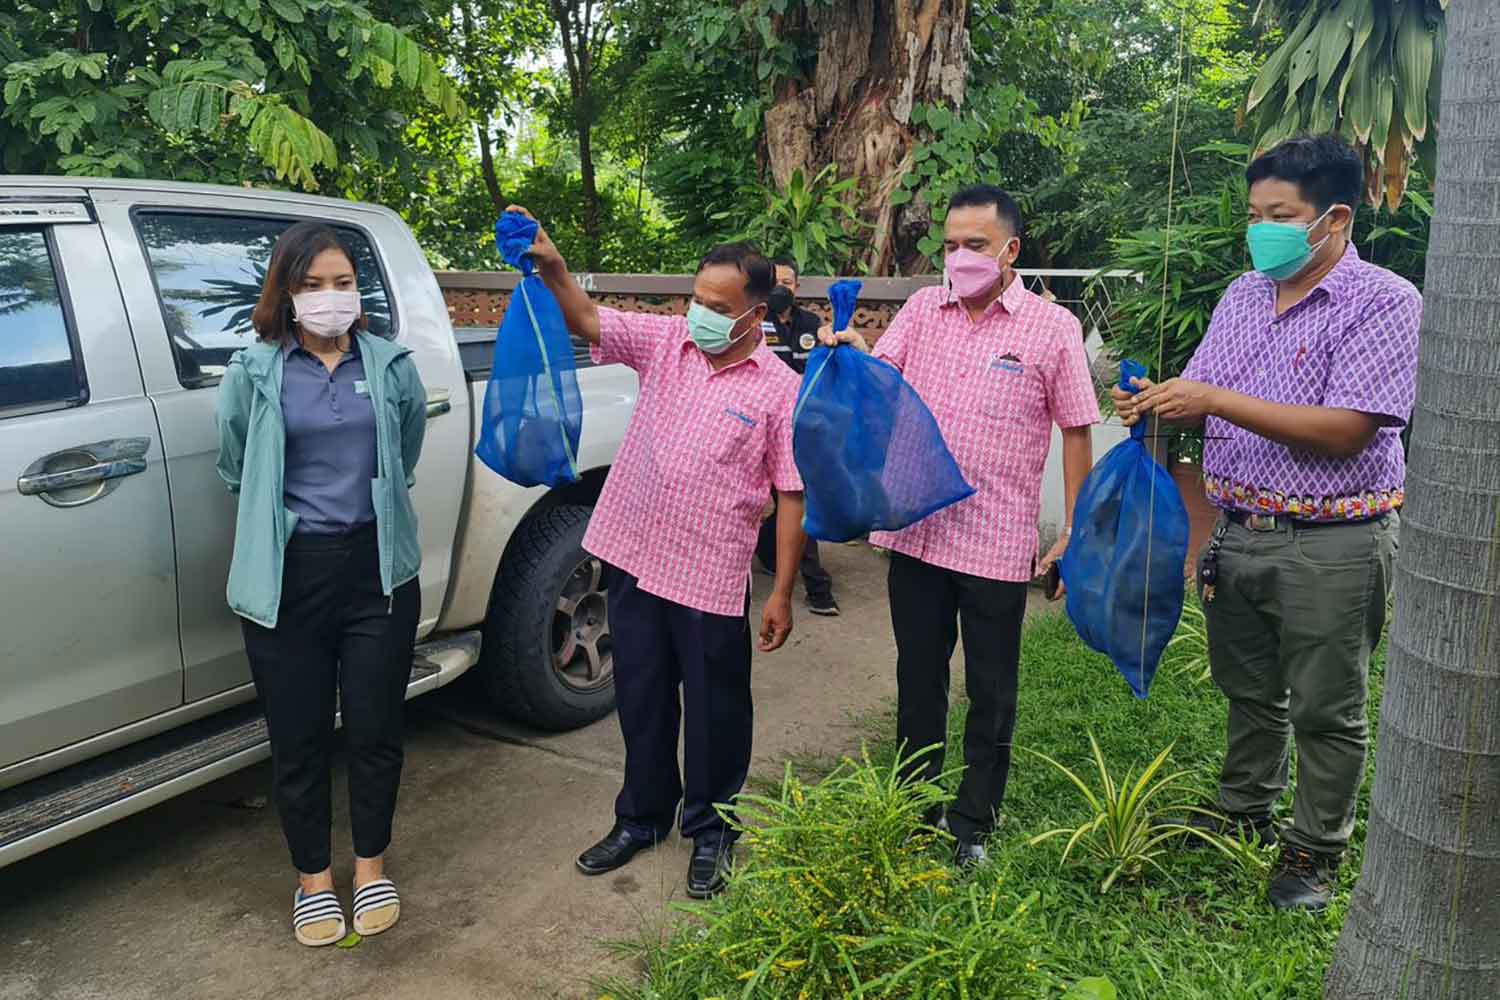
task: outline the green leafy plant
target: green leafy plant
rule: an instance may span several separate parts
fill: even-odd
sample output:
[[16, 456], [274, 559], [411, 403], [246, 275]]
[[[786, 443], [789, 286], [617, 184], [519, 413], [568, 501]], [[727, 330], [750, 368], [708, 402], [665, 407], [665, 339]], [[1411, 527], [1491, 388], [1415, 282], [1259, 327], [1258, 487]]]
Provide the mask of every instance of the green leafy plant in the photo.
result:
[[1077, 849], [1109, 870], [1100, 887], [1101, 894], [1109, 891], [1119, 879], [1138, 875], [1148, 866], [1165, 873], [1158, 859], [1185, 837], [1196, 837], [1232, 858], [1241, 856], [1241, 849], [1220, 836], [1165, 817], [1198, 814], [1212, 815], [1194, 804], [1199, 798], [1189, 790], [1190, 771], [1162, 772], [1175, 745], [1163, 749], [1137, 777], [1131, 769], [1121, 781], [1112, 776], [1093, 732], [1088, 735], [1098, 779], [1097, 791], [1069, 768], [1045, 754], [1030, 751], [1056, 769], [1076, 787], [1094, 815], [1080, 826], [1051, 829], [1028, 840], [1032, 847], [1057, 837], [1067, 837], [1061, 863], [1067, 864]]
[[743, 190], [747, 205], [755, 206], [746, 213], [743, 209], [720, 212], [713, 217], [732, 224], [732, 238], [750, 240], [768, 254], [791, 253], [803, 273], [833, 275], [864, 272], [859, 260], [864, 243], [861, 234], [869, 228], [857, 214], [848, 195], [855, 183], [852, 178], [838, 179], [835, 165], [827, 165], [808, 181], [800, 170], [794, 170], [783, 191], [755, 183]]
[[230, 182], [272, 179], [312, 190], [349, 158], [397, 155], [406, 112], [414, 105], [429, 107], [456, 121], [466, 113], [460, 94], [438, 59], [399, 27], [349, 0], [98, 0], [58, 6], [23, 0], [0, 15], [0, 80], [0, 142], [7, 171], [92, 175], [116, 174]]
[[1395, 211], [1405, 194], [1411, 162], [1419, 157], [1430, 176], [1435, 165], [1435, 141], [1446, 33], [1445, 14], [1449, 0], [1270, 0], [1260, 8], [1274, 15], [1286, 31], [1284, 42], [1266, 59], [1243, 104], [1259, 148], [1264, 149], [1301, 132], [1340, 132], [1358, 148], [1366, 163], [1366, 200], [1372, 207], [1382, 202]]
[[635, 952], [647, 969], [644, 983], [609, 983], [604, 990], [616, 1000], [701, 1000], [712, 997], [772, 1000], [853, 997], [941, 1000], [1005, 1000], [1046, 995], [1058, 982], [1039, 959], [1040, 930], [1033, 918], [1035, 896], [1018, 896], [995, 879], [964, 881], [947, 862], [948, 835], [920, 825], [923, 813], [951, 798], [939, 786], [903, 780], [904, 761], [876, 765], [866, 755], [859, 761], [847, 759], [813, 786], [800, 782], [788, 767], [775, 794], [739, 797], [747, 860], [732, 878], [728, 891], [710, 904], [685, 907], [695, 920], [663, 945], [659, 940]]
[[918, 105], [912, 109], [911, 124], [924, 127], [931, 136], [912, 150], [912, 165], [889, 200], [897, 207], [918, 200], [930, 222], [926, 233], [917, 243], [917, 250], [938, 266], [943, 246], [943, 224], [949, 199], [962, 186], [973, 183], [976, 177], [995, 176], [1001, 165], [996, 151], [1011, 133], [1025, 133], [1043, 149], [1059, 152], [1066, 172], [1073, 170], [1077, 128], [1084, 115], [1085, 105], [1079, 100], [1057, 116], [1039, 114], [1037, 105], [1013, 84], [976, 86], [965, 109], [958, 111], [938, 105]]
[[[1116, 357], [1134, 359], [1145, 365], [1152, 380], [1160, 381], [1180, 375], [1202, 340], [1218, 302], [1229, 285], [1246, 270], [1245, 227], [1246, 184], [1242, 176], [1226, 182], [1217, 192], [1187, 197], [1180, 202], [1180, 213], [1170, 226], [1141, 229], [1114, 240], [1109, 270], [1127, 270], [1139, 274], [1139, 281], [1115, 292], [1113, 314], [1106, 330], [1107, 346]], [[1170, 431], [1169, 454], [1172, 458], [1196, 458], [1201, 450], [1201, 431]], [[1095, 278], [1089, 294], [1098, 294], [1102, 278]]]
[[1164, 650], [1163, 661], [1169, 668], [1198, 683], [1207, 683], [1211, 678], [1206, 613], [1194, 587], [1189, 586], [1185, 598], [1181, 617], [1176, 631]]
[[1090, 977], [1080, 980], [1074, 984], [1064, 996], [1062, 1000], [1118, 1000], [1118, 991], [1111, 981], [1102, 977]]

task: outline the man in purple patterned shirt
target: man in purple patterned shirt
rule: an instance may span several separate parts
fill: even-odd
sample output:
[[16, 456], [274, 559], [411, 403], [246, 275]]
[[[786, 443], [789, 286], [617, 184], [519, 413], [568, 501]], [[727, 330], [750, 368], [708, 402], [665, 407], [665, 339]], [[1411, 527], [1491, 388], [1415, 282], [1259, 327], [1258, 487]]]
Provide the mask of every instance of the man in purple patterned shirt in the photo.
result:
[[1135, 396], [1116, 391], [1116, 404], [1127, 425], [1152, 411], [1164, 422], [1205, 426], [1204, 469], [1207, 495], [1224, 511], [1200, 568], [1213, 679], [1229, 700], [1228, 746], [1217, 800], [1225, 819], [1194, 823], [1268, 844], [1279, 839], [1270, 814], [1288, 785], [1288, 738], [1296, 733], [1298, 781], [1291, 823], [1280, 830], [1281, 856], [1268, 896], [1279, 909], [1320, 909], [1328, 903], [1338, 864], [1350, 836], [1367, 753], [1367, 665], [1383, 629], [1406, 469], [1400, 435], [1414, 404], [1421, 297], [1409, 281], [1361, 259], [1350, 239], [1354, 212], [1363, 190], [1363, 168], [1357, 155], [1335, 136], [1287, 140], [1250, 164], [1248, 247], [1255, 270], [1238, 278], [1223, 295], [1202, 343], [1181, 378], [1140, 384]]

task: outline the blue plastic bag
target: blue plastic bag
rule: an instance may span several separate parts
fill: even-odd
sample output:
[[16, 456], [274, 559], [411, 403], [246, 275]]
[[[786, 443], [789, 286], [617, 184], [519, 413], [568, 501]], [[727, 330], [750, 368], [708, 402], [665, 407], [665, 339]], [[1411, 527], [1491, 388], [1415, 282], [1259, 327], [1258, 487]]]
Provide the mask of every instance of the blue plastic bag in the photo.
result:
[[[1059, 567], [1066, 589], [1066, 611], [1081, 638], [1093, 649], [1109, 656], [1137, 698], [1145, 699], [1163, 652], [1177, 627], [1184, 602], [1184, 567], [1189, 545], [1189, 519], [1183, 500], [1168, 470], [1154, 459], [1144, 440], [1146, 421], [1133, 425], [1130, 439], [1117, 445], [1093, 469], [1082, 485], [1075, 507], [1072, 538]], [[1145, 377], [1145, 369], [1133, 361], [1122, 361], [1120, 387], [1133, 392], [1130, 379]]]
[[582, 413], [572, 342], [558, 302], [534, 272], [529, 252], [539, 224], [518, 213], [504, 213], [496, 223], [496, 243], [505, 262], [522, 271], [524, 277], [513, 294], [497, 334], [491, 371], [483, 402], [483, 417], [475, 454], [494, 472], [522, 486], [557, 486], [578, 480], [577, 452], [581, 435]]
[[[965, 481], [930, 411], [893, 365], [848, 347], [830, 348], [820, 345], [811, 351], [794, 415], [793, 454], [805, 487], [804, 531], [814, 539], [843, 543], [876, 530], [898, 530], [971, 495], [975, 490]], [[861, 282], [841, 280], [829, 289], [836, 331], [846, 328], [853, 312]]]

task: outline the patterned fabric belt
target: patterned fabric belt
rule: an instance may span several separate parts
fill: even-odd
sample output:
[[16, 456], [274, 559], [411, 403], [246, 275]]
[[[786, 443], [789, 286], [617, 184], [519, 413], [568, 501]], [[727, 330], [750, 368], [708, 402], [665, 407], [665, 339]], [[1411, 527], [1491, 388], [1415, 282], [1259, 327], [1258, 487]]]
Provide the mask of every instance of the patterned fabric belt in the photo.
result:
[[1404, 489], [1374, 491], [1346, 496], [1298, 496], [1237, 483], [1205, 475], [1204, 486], [1207, 497], [1218, 506], [1236, 512], [1281, 518], [1303, 523], [1335, 523], [1364, 521], [1387, 514], [1400, 508], [1404, 502]]

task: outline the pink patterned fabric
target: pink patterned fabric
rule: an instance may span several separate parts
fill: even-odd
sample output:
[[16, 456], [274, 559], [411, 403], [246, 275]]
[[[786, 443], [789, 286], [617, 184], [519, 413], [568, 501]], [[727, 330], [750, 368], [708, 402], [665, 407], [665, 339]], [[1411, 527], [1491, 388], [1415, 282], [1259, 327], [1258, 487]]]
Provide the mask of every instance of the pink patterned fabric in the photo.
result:
[[715, 372], [689, 337], [685, 318], [600, 310], [601, 342], [592, 352], [597, 363], [624, 363], [640, 374], [640, 397], [584, 539], [584, 550], [636, 577], [642, 591], [706, 613], [737, 616], [744, 612], [752, 557], [762, 512], [771, 491], [800, 492], [803, 486], [792, 456], [792, 415], [801, 379], [762, 343], [745, 361]]
[[1088, 426], [1101, 420], [1096, 391], [1089, 369], [1080, 323], [1071, 312], [1025, 289], [1015, 278], [976, 324], [945, 288], [924, 288], [912, 296], [877, 342], [873, 353], [897, 366], [931, 410], [967, 481], [976, 488], [976, 494], [897, 533], [873, 533], [870, 542], [941, 567], [994, 580], [1017, 582], [1031, 579], [1037, 551], [1041, 480], [1054, 423], [1064, 428]]
[[1275, 313], [1275, 282], [1252, 271], [1230, 285], [1183, 376], [1277, 403], [1352, 409], [1379, 417], [1383, 425], [1370, 445], [1356, 457], [1336, 458], [1299, 452], [1212, 416], [1205, 422], [1204, 471], [1209, 498], [1221, 507], [1264, 513], [1284, 513], [1307, 520], [1359, 519], [1399, 508], [1404, 497], [1405, 460], [1399, 435], [1414, 405], [1422, 300], [1414, 286], [1394, 273], [1362, 260], [1351, 243], [1342, 259], [1307, 297], [1279, 317]]

